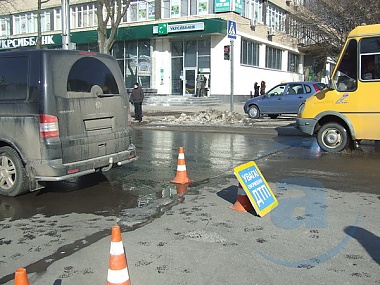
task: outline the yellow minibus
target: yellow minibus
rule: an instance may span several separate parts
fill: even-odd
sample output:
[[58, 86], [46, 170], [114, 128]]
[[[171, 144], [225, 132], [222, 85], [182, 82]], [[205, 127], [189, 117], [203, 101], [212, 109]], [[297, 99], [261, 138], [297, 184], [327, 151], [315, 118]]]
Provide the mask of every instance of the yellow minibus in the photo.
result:
[[301, 131], [310, 135], [316, 134], [318, 143], [321, 149], [328, 152], [338, 152], [348, 148], [358, 147], [361, 140], [380, 140], [380, 24], [358, 26], [350, 32], [333, 73], [328, 87], [309, 98], [300, 106], [297, 121], [297, 126]]

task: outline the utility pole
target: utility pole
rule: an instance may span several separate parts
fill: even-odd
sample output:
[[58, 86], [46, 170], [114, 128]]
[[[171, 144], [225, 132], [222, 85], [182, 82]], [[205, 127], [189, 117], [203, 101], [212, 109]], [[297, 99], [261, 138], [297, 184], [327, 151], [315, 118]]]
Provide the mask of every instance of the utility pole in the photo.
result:
[[68, 50], [71, 49], [70, 36], [70, 15], [69, 0], [62, 0], [61, 10], [62, 30], [62, 49]]
[[234, 112], [234, 73], [234, 40], [231, 39], [230, 42], [231, 51], [230, 52], [230, 111], [233, 112]]

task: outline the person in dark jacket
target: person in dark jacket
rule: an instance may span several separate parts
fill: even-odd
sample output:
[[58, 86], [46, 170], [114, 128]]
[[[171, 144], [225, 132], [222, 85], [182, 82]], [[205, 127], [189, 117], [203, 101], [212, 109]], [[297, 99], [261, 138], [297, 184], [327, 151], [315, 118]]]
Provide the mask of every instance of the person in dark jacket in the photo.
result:
[[140, 123], [142, 120], [142, 105], [144, 98], [144, 93], [142, 89], [139, 85], [139, 83], [135, 83], [134, 86], [134, 87], [131, 93], [130, 100], [133, 103], [135, 112], [135, 120], [139, 121]]
[[264, 95], [265, 94], [265, 90], [266, 86], [265, 81], [261, 81], [260, 88], [260, 95]]
[[254, 97], [260, 96], [259, 95], [259, 90], [260, 88], [257, 82], [255, 82], [254, 85]]

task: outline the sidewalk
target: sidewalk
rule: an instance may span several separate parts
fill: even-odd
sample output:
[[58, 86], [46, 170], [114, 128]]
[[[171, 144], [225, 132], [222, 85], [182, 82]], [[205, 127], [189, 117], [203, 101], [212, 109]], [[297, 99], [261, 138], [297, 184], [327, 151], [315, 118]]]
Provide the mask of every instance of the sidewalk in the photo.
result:
[[[222, 103], [218, 105], [195, 105], [187, 106], [189, 105], [179, 106], [167, 106], [159, 105], [155, 106], [151, 105], [143, 105], [143, 113], [150, 115], [156, 113], [179, 113], [177, 114], [186, 113], [198, 113], [204, 111], [211, 108], [222, 111], [231, 111], [231, 104], [227, 103]], [[233, 111], [242, 115], [249, 117], [244, 112], [243, 107], [245, 102], [233, 103]], [[133, 107], [132, 110], [133, 113]]]
[[[287, 115], [281, 116], [277, 119], [271, 119], [267, 117], [259, 119], [250, 119], [243, 109], [244, 102], [233, 103], [232, 107], [233, 111], [231, 114], [231, 104], [224, 103], [209, 105], [202, 105], [198, 104], [192, 105], [174, 106], [166, 105], [143, 105], [143, 121], [140, 123], [133, 121], [132, 124], [134, 128], [138, 129], [142, 128], [159, 129], [163, 128], [176, 130], [184, 127], [188, 130], [192, 129], [196, 131], [204, 130], [211, 131], [211, 130], [238, 133], [252, 133], [254, 128], [256, 134], [267, 134], [269, 133], [281, 136], [306, 136], [302, 132], [297, 129], [295, 125], [295, 115]], [[132, 108], [132, 116], [133, 114], [133, 106]]]

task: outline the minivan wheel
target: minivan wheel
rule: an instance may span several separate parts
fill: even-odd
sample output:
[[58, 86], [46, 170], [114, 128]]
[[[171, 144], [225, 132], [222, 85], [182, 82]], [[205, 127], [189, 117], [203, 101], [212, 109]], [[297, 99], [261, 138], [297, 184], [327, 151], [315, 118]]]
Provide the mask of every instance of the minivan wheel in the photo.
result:
[[0, 147], [0, 194], [11, 196], [16, 196], [24, 193], [28, 191], [28, 182], [26, 174], [25, 168], [17, 152], [12, 148], [8, 146]]
[[249, 117], [254, 119], [258, 119], [260, 116], [261, 115], [260, 112], [259, 108], [255, 105], [253, 105], [249, 107], [248, 114]]
[[320, 128], [317, 134], [317, 141], [321, 149], [328, 152], [339, 152], [349, 147], [349, 136], [346, 129], [341, 125], [337, 123], [327, 123]]

